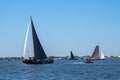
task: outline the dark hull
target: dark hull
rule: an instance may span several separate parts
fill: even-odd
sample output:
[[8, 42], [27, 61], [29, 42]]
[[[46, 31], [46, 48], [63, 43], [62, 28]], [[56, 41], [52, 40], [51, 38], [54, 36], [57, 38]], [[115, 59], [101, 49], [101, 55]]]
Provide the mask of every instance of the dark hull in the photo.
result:
[[54, 60], [48, 59], [46, 60], [42, 60], [38, 61], [32, 60], [23, 60], [23, 63], [28, 64], [51, 64], [55, 61]]
[[75, 58], [76, 59], [68, 59], [71, 60], [79, 60]]
[[84, 63], [93, 63], [93, 61], [87, 61]]
[[84, 62], [86, 63], [93, 63], [93, 60], [87, 59], [88, 60]]

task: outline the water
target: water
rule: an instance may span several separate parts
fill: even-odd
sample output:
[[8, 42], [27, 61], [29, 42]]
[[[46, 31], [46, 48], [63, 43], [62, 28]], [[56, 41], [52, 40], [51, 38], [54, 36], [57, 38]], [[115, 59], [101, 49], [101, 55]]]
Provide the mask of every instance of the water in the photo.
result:
[[84, 64], [78, 60], [72, 60], [74, 61], [66, 60], [58, 60], [56, 61], [52, 64], [46, 64], [40, 65], [42, 64], [34, 65], [27, 65], [22, 63], [22, 61], [0, 61], [0, 80], [120, 80], [120, 60], [116, 60], [118, 59], [114, 60], [109, 60], [95, 61], [94, 63], [88, 64]]

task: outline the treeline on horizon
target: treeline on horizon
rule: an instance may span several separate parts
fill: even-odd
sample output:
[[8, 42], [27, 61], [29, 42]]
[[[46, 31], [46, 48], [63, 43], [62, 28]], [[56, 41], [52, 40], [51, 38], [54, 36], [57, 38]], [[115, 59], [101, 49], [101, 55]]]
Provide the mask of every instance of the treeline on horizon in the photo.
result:
[[[24, 58], [22, 57], [0, 57], [0, 60], [22, 60]], [[50, 56], [48, 57], [56, 60], [62, 59], [60, 60], [68, 60], [69, 56]], [[109, 56], [111, 57], [105, 56], [106, 59], [120, 59], [120, 56]], [[81, 59], [87, 59], [91, 56], [82, 56], [78, 57], [80, 56], [75, 56], [76, 58]]]

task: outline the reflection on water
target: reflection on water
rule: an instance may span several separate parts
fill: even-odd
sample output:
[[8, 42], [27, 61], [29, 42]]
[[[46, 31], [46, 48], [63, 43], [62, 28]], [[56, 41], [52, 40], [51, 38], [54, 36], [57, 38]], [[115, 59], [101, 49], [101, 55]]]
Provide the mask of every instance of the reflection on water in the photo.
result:
[[0, 80], [119, 80], [120, 78], [120, 60], [111, 60], [95, 61], [94, 63], [88, 64], [84, 64], [79, 60], [60, 60], [56, 61], [52, 64], [47, 64], [27, 65], [22, 63], [22, 61], [0, 61]]

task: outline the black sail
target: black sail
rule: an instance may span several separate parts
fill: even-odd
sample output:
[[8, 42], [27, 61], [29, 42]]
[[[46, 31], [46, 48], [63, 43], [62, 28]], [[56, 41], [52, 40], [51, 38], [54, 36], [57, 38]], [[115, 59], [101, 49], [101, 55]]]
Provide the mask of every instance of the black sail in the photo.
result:
[[74, 55], [73, 55], [72, 51], [70, 51], [71, 57], [70, 58], [71, 60], [75, 59]]
[[31, 17], [31, 21], [32, 33], [33, 42], [34, 52], [34, 56], [36, 60], [44, 59], [48, 58], [47, 57], [44, 50], [43, 49], [38, 37], [36, 33], [32, 19]]

